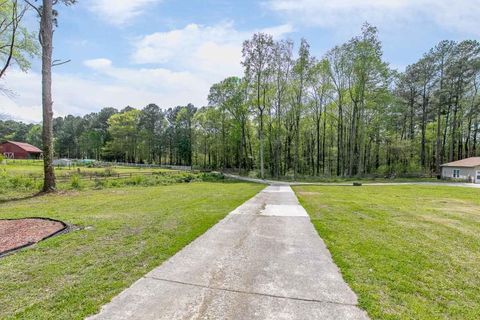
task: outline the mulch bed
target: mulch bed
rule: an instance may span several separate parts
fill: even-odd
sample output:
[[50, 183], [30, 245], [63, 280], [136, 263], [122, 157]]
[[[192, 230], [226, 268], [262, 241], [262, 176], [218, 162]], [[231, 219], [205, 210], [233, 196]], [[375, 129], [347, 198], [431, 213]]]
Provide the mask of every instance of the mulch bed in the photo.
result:
[[57, 234], [67, 229], [67, 225], [60, 221], [43, 218], [26, 218], [22, 219], [0, 220], [0, 257], [6, 254], [19, 249], [36, 243], [47, 238]]

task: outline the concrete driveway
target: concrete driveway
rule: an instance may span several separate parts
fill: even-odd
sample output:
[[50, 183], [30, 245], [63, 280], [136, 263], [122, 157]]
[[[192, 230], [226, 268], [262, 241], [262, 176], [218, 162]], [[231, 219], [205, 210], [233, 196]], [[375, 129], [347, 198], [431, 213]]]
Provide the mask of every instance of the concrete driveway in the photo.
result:
[[[342, 182], [338, 183], [330, 182], [308, 182], [286, 181], [280, 181], [264, 179], [254, 178], [230, 174], [223, 174], [229, 178], [238, 180], [271, 185], [288, 185], [292, 186], [299, 185], [308, 185], [331, 186], [352, 186], [353, 182]], [[384, 186], [407, 185], [414, 185], [437, 186], [448, 186], [459, 187], [480, 188], [480, 184], [471, 183], [453, 182], [421, 182], [423, 181], [415, 182], [378, 182], [364, 181], [360, 180], [363, 186]]]
[[171, 258], [139, 280], [103, 307], [100, 313], [91, 319], [254, 319], [368, 319], [367, 313], [357, 307], [357, 297], [344, 281], [327, 248], [316, 232], [307, 214], [290, 187], [277, 185], [268, 187], [232, 212], [224, 219]]

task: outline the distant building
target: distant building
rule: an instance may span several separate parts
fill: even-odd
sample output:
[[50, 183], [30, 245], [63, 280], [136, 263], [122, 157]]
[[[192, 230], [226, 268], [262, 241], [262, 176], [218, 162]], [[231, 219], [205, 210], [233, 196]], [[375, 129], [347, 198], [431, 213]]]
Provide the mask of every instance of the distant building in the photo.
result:
[[13, 159], [37, 159], [41, 157], [43, 153], [40, 149], [34, 146], [27, 143], [12, 141], [5, 141], [0, 144], [0, 154], [3, 154], [6, 158]]
[[64, 158], [60, 159], [54, 159], [52, 162], [53, 165], [56, 166], [72, 166], [73, 162], [72, 160]]
[[452, 162], [448, 163], [442, 165], [442, 178], [451, 179], [456, 179], [463, 180], [475, 183], [480, 183], [480, 157], [471, 157], [465, 159]]

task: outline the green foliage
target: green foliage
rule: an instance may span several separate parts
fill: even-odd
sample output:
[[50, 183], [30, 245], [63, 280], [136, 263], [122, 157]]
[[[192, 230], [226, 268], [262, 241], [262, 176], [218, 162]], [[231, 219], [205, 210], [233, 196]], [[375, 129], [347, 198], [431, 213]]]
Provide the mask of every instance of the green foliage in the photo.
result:
[[16, 175], [11, 175], [7, 174], [6, 170], [0, 167], [0, 197], [2, 198], [7, 196], [10, 194], [21, 193], [25, 192], [32, 193], [36, 193], [41, 190], [42, 180], [33, 177]]
[[[275, 41], [269, 34], [257, 33], [244, 43], [242, 63], [245, 69], [243, 77], [229, 77], [211, 86], [208, 97], [208, 105], [197, 109], [191, 104], [164, 109], [152, 103], [141, 109], [127, 107], [122, 110], [107, 108], [81, 117], [68, 115], [54, 119], [55, 153], [57, 157], [101, 159], [111, 161], [191, 166], [202, 169], [239, 171], [243, 174], [250, 172], [275, 178], [299, 179], [303, 177], [332, 178], [381, 176], [386, 177], [437, 176], [442, 163], [480, 154], [480, 80], [480, 42], [473, 40], [441, 42], [403, 72], [392, 70], [384, 59], [378, 29], [366, 22], [357, 36], [331, 49], [324, 56], [314, 57], [306, 40], [302, 39], [296, 49], [292, 40]], [[11, 121], [0, 121], [0, 139], [38, 142], [40, 127]]]
[[71, 188], [79, 190], [83, 188], [83, 184], [81, 178], [79, 174], [75, 174], [70, 177], [70, 186]]
[[14, 62], [21, 70], [25, 71], [29, 69], [31, 64], [29, 60], [39, 54], [39, 48], [36, 35], [28, 31], [28, 30], [23, 23], [23, 20], [27, 5], [15, 0], [3, 0], [0, 6], [0, 21], [2, 21], [2, 26], [0, 29], [0, 52], [0, 69], [2, 69], [8, 62], [9, 57], [11, 53], [11, 62]]
[[109, 155], [116, 155], [122, 157], [124, 162], [135, 162], [135, 155], [137, 148], [138, 126], [141, 111], [134, 109], [128, 111], [112, 115], [108, 120], [108, 131], [112, 138], [112, 140], [107, 143], [106, 148]]
[[42, 142], [42, 126], [37, 124], [38, 125], [32, 125], [25, 137], [26, 142], [34, 146], [41, 148], [43, 143]]

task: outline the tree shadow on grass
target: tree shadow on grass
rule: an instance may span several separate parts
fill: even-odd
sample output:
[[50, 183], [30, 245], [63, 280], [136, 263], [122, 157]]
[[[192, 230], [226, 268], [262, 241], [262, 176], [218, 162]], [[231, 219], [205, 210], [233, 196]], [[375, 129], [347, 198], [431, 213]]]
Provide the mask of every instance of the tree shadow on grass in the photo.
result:
[[43, 196], [48, 194], [50, 193], [40, 192], [36, 192], [38, 193], [23, 195], [14, 197], [6, 199], [0, 199], [0, 204], [10, 203], [22, 201]]

